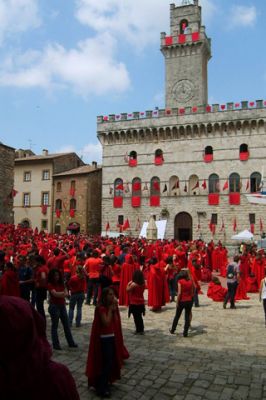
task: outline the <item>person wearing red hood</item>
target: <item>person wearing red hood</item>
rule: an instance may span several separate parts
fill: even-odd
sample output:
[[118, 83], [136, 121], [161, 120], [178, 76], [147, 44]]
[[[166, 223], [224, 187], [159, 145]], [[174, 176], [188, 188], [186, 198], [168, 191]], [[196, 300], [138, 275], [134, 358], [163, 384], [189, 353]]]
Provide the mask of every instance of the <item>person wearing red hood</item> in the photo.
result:
[[157, 258], [154, 257], [151, 261], [150, 269], [148, 277], [148, 306], [150, 306], [152, 311], [160, 311], [162, 306], [163, 306], [170, 301], [169, 292], [166, 276], [164, 269], [160, 268], [160, 264], [158, 262]]
[[6, 263], [4, 268], [4, 272], [0, 281], [0, 294], [3, 295], [11, 296], [20, 297], [20, 289], [17, 271], [16, 270], [14, 266], [11, 262], [7, 262], [9, 263]]
[[139, 268], [134, 262], [133, 256], [130, 254], [126, 254], [125, 258], [125, 262], [122, 264], [120, 280], [119, 295], [119, 305], [129, 306], [129, 298], [127, 290], [127, 286], [130, 281], [132, 280], [133, 274], [135, 270], [139, 269]]
[[46, 338], [44, 321], [38, 312], [34, 310], [30, 304], [22, 299], [8, 296], [0, 296], [0, 378], [1, 400], [20, 400], [24, 399], [31, 400], [79, 400], [79, 396], [74, 379], [66, 366], [51, 360], [52, 352], [49, 344]]

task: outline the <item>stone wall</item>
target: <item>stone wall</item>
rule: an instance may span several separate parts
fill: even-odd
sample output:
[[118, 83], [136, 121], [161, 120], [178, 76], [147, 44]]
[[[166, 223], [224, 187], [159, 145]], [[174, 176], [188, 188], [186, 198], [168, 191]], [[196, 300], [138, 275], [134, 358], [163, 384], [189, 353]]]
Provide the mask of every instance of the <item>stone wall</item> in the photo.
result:
[[14, 168], [15, 150], [7, 146], [0, 144], [0, 223], [14, 223], [13, 206], [13, 198], [11, 194], [14, 187]]
[[[200, 234], [208, 241], [212, 236], [209, 228], [209, 222], [212, 214], [218, 214], [218, 223], [216, 230], [215, 239], [220, 239], [228, 241], [233, 233], [233, 222], [236, 217], [238, 231], [249, 227], [249, 214], [254, 213], [256, 218], [255, 232], [258, 236], [260, 219], [266, 224], [264, 220], [265, 207], [250, 205], [245, 198], [246, 184], [253, 172], [262, 172], [262, 166], [266, 167], [266, 108], [262, 109], [220, 112], [209, 115], [203, 114], [199, 116], [182, 117], [178, 119], [179, 123], [165, 124], [169, 119], [174, 123], [174, 117], [156, 119], [156, 131], [148, 126], [150, 121], [146, 121], [147, 130], [140, 128], [145, 134], [141, 136], [139, 121], [126, 121], [115, 123], [109, 123], [113, 128], [116, 124], [116, 133], [112, 130], [99, 133], [99, 137], [103, 144], [103, 180], [102, 225], [103, 230], [108, 219], [111, 225], [111, 230], [115, 230], [119, 214], [129, 219], [134, 231], [138, 217], [143, 222], [147, 220], [150, 214], [154, 214], [159, 220], [162, 208], [167, 208], [170, 215], [168, 221], [166, 234], [168, 238], [174, 237], [174, 221], [177, 214], [181, 212], [188, 212], [193, 218], [193, 237], [197, 238]], [[149, 191], [142, 192], [142, 206], [135, 209], [131, 206], [131, 183], [133, 178], [138, 177], [142, 179], [142, 188], [146, 182], [150, 190], [150, 179], [155, 176], [160, 179], [161, 189], [161, 198], [160, 207], [149, 207]], [[241, 205], [233, 206], [229, 204], [229, 195], [228, 190], [222, 191], [224, 184], [233, 172], [240, 174], [242, 183], [241, 194]], [[110, 196], [110, 188], [114, 188], [114, 182], [116, 178], [121, 178], [124, 182], [129, 184], [130, 193], [125, 193], [123, 208], [117, 209], [113, 207], [113, 192]], [[220, 204], [216, 206], [208, 206], [208, 182], [209, 176], [214, 173], [219, 176], [220, 184]], [[138, 154], [138, 166], [131, 168], [124, 160], [125, 155], [134, 150]], [[245, 161], [239, 161], [239, 149], [241, 144], [247, 144], [249, 151], [249, 159]], [[162, 149], [164, 156], [164, 162], [162, 166], [154, 166], [154, 154], [156, 149]], [[206, 146], [212, 146], [214, 160], [210, 163], [205, 163], [203, 159], [204, 150]], [[179, 177], [180, 189], [176, 190], [176, 196], [171, 189], [170, 178], [174, 176]], [[200, 187], [192, 192], [192, 187], [198, 178]], [[224, 232], [220, 232], [223, 219], [226, 228]], [[205, 179], [207, 186], [206, 191], [201, 187]], [[183, 192], [185, 184], [188, 189], [188, 193]], [[203, 217], [198, 218], [199, 213], [205, 213]], [[131, 129], [125, 129], [126, 122]], [[167, 191], [162, 193], [166, 184]], [[108, 128], [108, 122], [103, 125]], [[135, 136], [133, 126], [135, 122]], [[110, 139], [110, 132], [114, 140]], [[180, 121], [187, 122], [181, 125]], [[201, 226], [198, 231], [199, 221]], [[100, 131], [103, 126], [99, 125]]]

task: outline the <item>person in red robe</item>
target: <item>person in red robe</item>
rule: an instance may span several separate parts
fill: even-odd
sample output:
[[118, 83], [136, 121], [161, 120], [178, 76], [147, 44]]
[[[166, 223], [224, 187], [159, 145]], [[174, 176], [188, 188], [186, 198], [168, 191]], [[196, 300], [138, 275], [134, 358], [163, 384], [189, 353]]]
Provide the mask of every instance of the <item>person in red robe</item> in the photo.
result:
[[88, 378], [88, 387], [94, 387], [96, 390], [98, 395], [109, 397], [110, 395], [110, 383], [113, 383], [115, 380], [120, 379], [121, 373], [121, 369], [124, 359], [128, 358], [129, 354], [124, 345], [122, 331], [120, 316], [116, 298], [115, 298], [113, 289], [109, 288], [104, 288], [101, 294], [101, 297], [96, 307], [92, 327], [88, 354], [86, 368], [86, 375]]
[[5, 264], [4, 271], [2, 278], [0, 281], [0, 294], [10, 296], [20, 297], [20, 289], [18, 275], [16, 270], [14, 266], [11, 262], [9, 262]]
[[160, 267], [157, 258], [154, 257], [151, 261], [150, 269], [147, 282], [148, 288], [148, 306], [150, 306], [152, 311], [160, 311], [162, 306], [163, 306], [170, 301], [169, 290], [168, 288], [166, 275], [164, 269]]
[[227, 289], [222, 286], [220, 281], [218, 277], [213, 277], [211, 282], [209, 283], [208, 287], [207, 296], [216, 302], [223, 302], [227, 293]]
[[1, 399], [6, 400], [16, 400], [24, 398], [28, 400], [79, 400], [79, 396], [74, 379], [66, 366], [51, 360], [52, 354], [51, 348], [46, 338], [44, 319], [28, 302], [22, 299], [14, 297], [1, 295], [0, 300], [0, 386]]
[[249, 273], [251, 274], [247, 277], [247, 286], [246, 288], [248, 293], [257, 293], [259, 291], [257, 283], [257, 280], [254, 274], [253, 273]]
[[259, 252], [256, 257], [254, 261], [253, 266], [252, 268], [257, 280], [257, 285], [259, 289], [261, 282], [261, 281], [265, 276], [265, 263], [262, 252]]
[[121, 270], [120, 280], [119, 295], [119, 305], [129, 306], [129, 300], [128, 296], [127, 287], [128, 284], [132, 279], [134, 271], [139, 268], [135, 262], [134, 264], [134, 260], [132, 255], [128, 253], [125, 257], [125, 261], [122, 265]]

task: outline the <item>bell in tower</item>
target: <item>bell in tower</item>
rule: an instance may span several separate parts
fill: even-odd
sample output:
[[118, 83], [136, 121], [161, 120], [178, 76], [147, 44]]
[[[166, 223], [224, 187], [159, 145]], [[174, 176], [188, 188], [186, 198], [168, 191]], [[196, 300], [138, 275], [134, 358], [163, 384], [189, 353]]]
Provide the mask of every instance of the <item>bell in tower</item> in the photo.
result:
[[202, 27], [201, 8], [198, 4], [198, 0], [183, 0], [181, 7], [170, 4], [170, 37], [163, 33], [161, 35], [161, 50], [165, 58], [165, 74], [166, 108], [177, 108], [204, 105], [208, 104], [208, 77], [207, 70], [208, 62], [211, 57], [211, 44], [210, 40], [206, 35], [204, 25]]

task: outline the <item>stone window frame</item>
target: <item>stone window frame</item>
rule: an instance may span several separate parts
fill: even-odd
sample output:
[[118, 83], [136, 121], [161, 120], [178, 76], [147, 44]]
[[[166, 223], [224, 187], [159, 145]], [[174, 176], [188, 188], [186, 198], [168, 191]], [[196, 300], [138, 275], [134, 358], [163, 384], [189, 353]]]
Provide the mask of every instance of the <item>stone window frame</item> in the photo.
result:
[[71, 198], [70, 201], [69, 205], [70, 203], [70, 209], [76, 210], [77, 208], [77, 200], [75, 198]]
[[42, 207], [44, 205], [48, 206], [50, 201], [50, 192], [48, 191], [42, 191], [41, 194], [41, 203]]
[[50, 171], [50, 169], [44, 169], [46, 170], [42, 170], [42, 180], [46, 181], [51, 179], [50, 176], [51, 176]]
[[250, 175], [250, 193], [255, 193], [259, 191], [260, 190], [261, 180], [262, 182], [262, 177], [260, 173], [256, 171]]
[[[62, 199], [56, 199], [55, 204], [55, 208], [56, 210], [60, 210], [61, 212], [62, 208]], [[59, 208], [58, 206], [59, 204]]]
[[218, 214], [216, 213], [212, 213], [211, 216], [211, 224], [214, 225], [218, 225]]
[[241, 178], [239, 174], [235, 172], [234, 172], [230, 174], [229, 179], [229, 193], [240, 193], [241, 189]]
[[[48, 219], [42, 219], [41, 222], [41, 230], [48, 230]], [[46, 226], [44, 227], [43, 225], [44, 221]]]
[[[31, 193], [29, 192], [23, 192], [22, 199], [22, 206], [26, 208], [29, 207], [31, 207]], [[27, 201], [25, 200], [28, 199]]]
[[220, 178], [218, 174], [214, 173], [213, 173], [209, 175], [208, 182], [209, 194], [216, 193], [217, 195], [220, 191], [219, 187], [220, 183]]
[[[26, 182], [31, 182], [32, 178], [31, 180], [31, 176], [32, 172], [29, 170], [25, 171], [23, 173], [23, 181]], [[29, 175], [29, 179], [26, 179], [26, 176]]]

